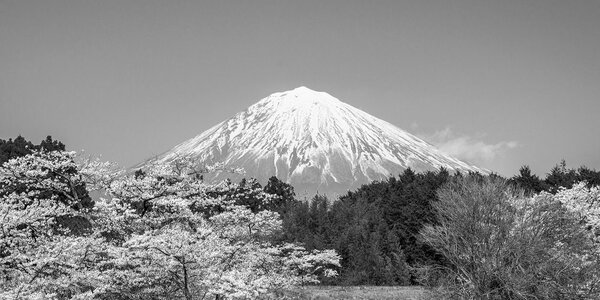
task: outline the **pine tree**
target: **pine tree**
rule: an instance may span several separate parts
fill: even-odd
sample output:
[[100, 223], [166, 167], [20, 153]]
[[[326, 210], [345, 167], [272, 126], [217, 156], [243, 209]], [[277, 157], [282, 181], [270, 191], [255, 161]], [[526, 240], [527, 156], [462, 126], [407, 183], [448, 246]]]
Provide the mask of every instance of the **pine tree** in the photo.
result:
[[47, 136], [45, 140], [41, 141], [39, 145], [35, 145], [28, 141], [23, 137], [19, 134], [14, 140], [10, 139], [8, 141], [0, 139], [0, 164], [4, 163], [10, 159], [24, 156], [32, 153], [37, 150], [40, 150], [48, 152], [53, 151], [65, 151], [65, 146], [61, 141], [53, 140], [51, 136]]
[[285, 214], [294, 201], [296, 203], [294, 189], [291, 185], [279, 180], [276, 176], [272, 176], [268, 181], [263, 190], [266, 193], [279, 196], [278, 198], [273, 200], [266, 208], [270, 210], [275, 211], [281, 214]]
[[548, 186], [549, 191], [552, 193], [556, 193], [561, 187], [570, 188], [576, 183], [577, 179], [577, 174], [575, 170], [571, 169], [567, 169], [565, 160], [563, 159], [561, 162], [551, 169], [550, 173], [546, 176], [545, 182]]
[[522, 189], [529, 194], [536, 194], [546, 189], [544, 182], [536, 175], [531, 172], [529, 166], [525, 165], [519, 169], [519, 174], [513, 177], [508, 181], [512, 184]]

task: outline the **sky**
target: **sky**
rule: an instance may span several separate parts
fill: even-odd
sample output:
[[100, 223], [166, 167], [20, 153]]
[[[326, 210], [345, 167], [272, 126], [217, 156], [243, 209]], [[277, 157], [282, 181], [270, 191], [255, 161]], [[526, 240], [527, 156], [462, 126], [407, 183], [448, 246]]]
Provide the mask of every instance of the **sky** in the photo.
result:
[[304, 86], [329, 93], [342, 101], [428, 140], [453, 155], [506, 176], [514, 175], [523, 164], [542, 176], [563, 158], [569, 167], [586, 166], [600, 170], [600, 0], [532, 0], [472, 1], [468, 0], [362, 1], [340, 0], [208, 1], [94, 0], [62, 1], [0, 0], [0, 139], [22, 136], [37, 143], [48, 135], [64, 142], [69, 150], [82, 151], [128, 167], [167, 150], [230, 117], [272, 93]]

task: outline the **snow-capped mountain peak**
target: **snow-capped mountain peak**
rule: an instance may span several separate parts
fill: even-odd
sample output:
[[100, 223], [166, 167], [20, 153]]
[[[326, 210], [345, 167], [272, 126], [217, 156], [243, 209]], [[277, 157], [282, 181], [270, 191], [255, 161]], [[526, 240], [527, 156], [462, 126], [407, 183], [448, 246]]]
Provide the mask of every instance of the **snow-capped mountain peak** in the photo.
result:
[[[179, 157], [188, 157], [204, 163], [223, 162], [227, 167], [244, 167], [247, 177], [255, 177], [264, 183], [266, 179], [274, 175], [284, 181], [291, 183], [301, 195], [304, 191], [311, 193], [316, 191], [331, 195], [351, 189], [373, 180], [380, 180], [399, 173], [409, 167], [418, 171], [439, 169], [443, 167], [449, 170], [474, 171], [485, 171], [444, 154], [433, 146], [409, 133], [389, 123], [368, 114], [347, 104], [324, 92], [319, 92], [303, 86], [291, 90], [272, 94], [229, 119], [179, 145], [146, 163], [164, 163]], [[229, 175], [222, 174], [216, 177], [224, 177]]]

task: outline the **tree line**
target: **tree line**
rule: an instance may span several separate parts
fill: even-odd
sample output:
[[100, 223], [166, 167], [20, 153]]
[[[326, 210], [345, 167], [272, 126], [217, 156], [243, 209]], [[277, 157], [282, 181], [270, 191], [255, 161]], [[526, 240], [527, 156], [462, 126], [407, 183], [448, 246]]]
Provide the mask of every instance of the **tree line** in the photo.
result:
[[[164, 202], [168, 199], [187, 199], [185, 212], [209, 220], [215, 216], [227, 216], [241, 219], [273, 212], [278, 220], [277, 230], [261, 236], [260, 241], [276, 245], [297, 245], [307, 253], [328, 253], [331, 248], [339, 257], [339, 264], [330, 258], [321, 260], [336, 271], [337, 276], [326, 276], [322, 273], [304, 273], [316, 282], [338, 285], [400, 285], [423, 284], [438, 287], [451, 298], [486, 297], [505, 299], [561, 299], [582, 294], [581, 286], [592, 282], [577, 279], [583, 277], [598, 278], [589, 269], [577, 265], [576, 260], [587, 266], [598, 266], [589, 261], [593, 254], [596, 223], [591, 210], [584, 216], [582, 207], [594, 207], [597, 188], [600, 183], [600, 172], [584, 167], [569, 170], [563, 160], [541, 179], [525, 165], [512, 178], [503, 178], [497, 174], [451, 173], [444, 169], [434, 172], [417, 173], [409, 168], [397, 176], [367, 184], [336, 199], [315, 195], [309, 202], [296, 199], [293, 187], [272, 176], [264, 187], [255, 179], [244, 179], [237, 184], [226, 180], [217, 187], [201, 190], [189, 190], [191, 182], [202, 182], [202, 177], [139, 170], [117, 185], [110, 185], [112, 196], [126, 201], [128, 208], [139, 217], [153, 219], [143, 221], [151, 229], [178, 216], [181, 211]], [[76, 180], [73, 190], [80, 201], [75, 203], [62, 193], [40, 188], [25, 200], [33, 203], [42, 199], [53, 199], [69, 207], [73, 211], [54, 220], [74, 232], [93, 223], [80, 212], [97, 206], [89, 198], [86, 182]], [[36, 146], [19, 137], [14, 140], [0, 141], [0, 158], [9, 157], [4, 161], [37, 153], [60, 152], [64, 150], [64, 144], [48, 138]], [[3, 202], [10, 195], [32, 191], [31, 185], [1, 183]], [[131, 228], [102, 231], [103, 238], [122, 243], [131, 237]], [[70, 164], [62, 169], [72, 176], [81, 170]], [[231, 214], [231, 207], [247, 209], [245, 214]], [[526, 234], [530, 230], [541, 233], [534, 238]], [[0, 249], [0, 257], [6, 257], [7, 250]], [[527, 251], [517, 252], [521, 247], [531, 247]], [[279, 247], [280, 255], [289, 251]], [[222, 291], [213, 295], [232, 295]], [[60, 175], [51, 179], [61, 182]], [[560, 240], [561, 247], [551, 244]], [[219, 199], [204, 202], [199, 199]], [[173, 284], [180, 282], [173, 276]], [[588, 224], [582, 230], [580, 224]]]
[[551, 169], [544, 179], [532, 174], [528, 166], [524, 166], [520, 169], [519, 174], [507, 179], [495, 174], [490, 175], [450, 173], [443, 169], [437, 172], [416, 173], [410, 169], [395, 177], [364, 185], [357, 190], [349, 192], [335, 201], [331, 201], [322, 196], [316, 196], [309, 202], [298, 203], [283, 216], [285, 233], [289, 240], [302, 242], [310, 249], [318, 249], [329, 248], [336, 249], [342, 258], [342, 268], [338, 277], [333, 280], [333, 284], [359, 285], [364, 284], [387, 285], [416, 283], [416, 277], [408, 271], [411, 267], [433, 263], [444, 264], [445, 258], [429, 246], [418, 239], [422, 227], [438, 223], [433, 207], [438, 201], [438, 190], [447, 183], [463, 177], [480, 176], [505, 180], [508, 185], [524, 191], [530, 195], [545, 192], [554, 194], [563, 189], [569, 189], [579, 182], [586, 182], [588, 186], [600, 186], [600, 172], [584, 167], [577, 169], [567, 169], [564, 161]]
[[65, 151], [65, 146], [61, 141], [53, 140], [51, 136], [48, 136], [38, 144], [34, 144], [20, 135], [13, 140], [11, 137], [7, 140], [0, 139], [0, 164], [6, 162], [10, 159], [20, 157], [25, 155], [30, 154], [34, 151]]

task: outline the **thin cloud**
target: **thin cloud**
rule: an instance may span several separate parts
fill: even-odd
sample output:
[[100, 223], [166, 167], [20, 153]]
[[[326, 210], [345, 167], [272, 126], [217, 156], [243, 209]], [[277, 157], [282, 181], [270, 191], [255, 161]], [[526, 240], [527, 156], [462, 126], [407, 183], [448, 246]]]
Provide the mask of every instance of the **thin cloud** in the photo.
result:
[[482, 137], [473, 137], [463, 134], [459, 135], [455, 133], [448, 127], [445, 128], [430, 135], [422, 135], [426, 140], [435, 145], [444, 152], [459, 159], [471, 162], [490, 162], [512, 149], [517, 148], [520, 144], [516, 141], [502, 141], [495, 143], [487, 143], [480, 138]]
[[419, 127], [418, 123], [413, 121], [410, 125], [410, 128], [413, 130], [415, 130], [419, 128]]

